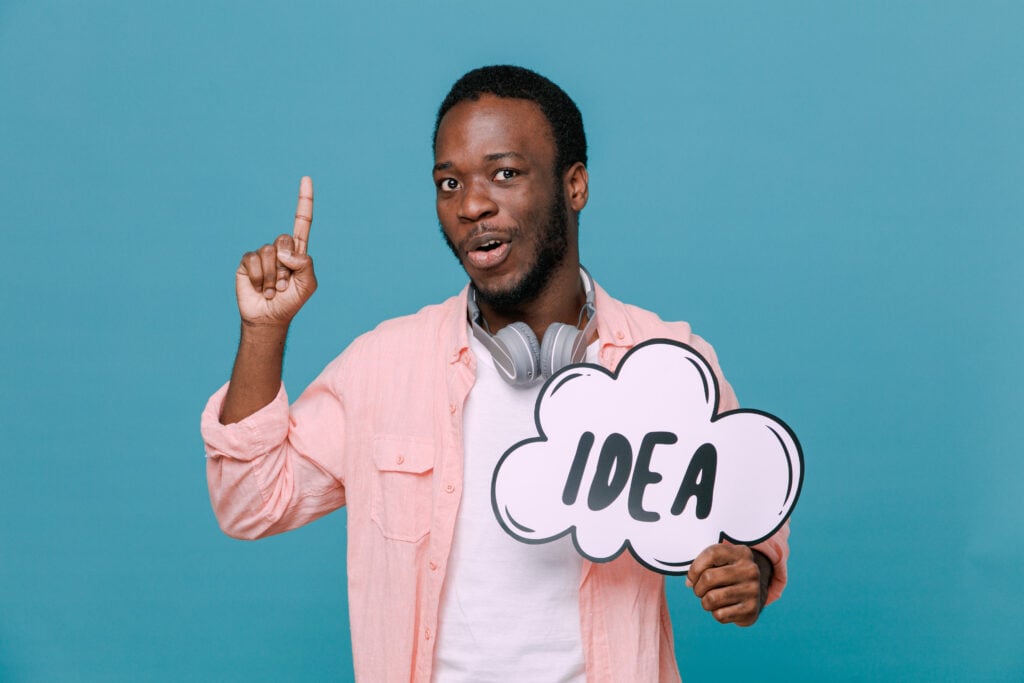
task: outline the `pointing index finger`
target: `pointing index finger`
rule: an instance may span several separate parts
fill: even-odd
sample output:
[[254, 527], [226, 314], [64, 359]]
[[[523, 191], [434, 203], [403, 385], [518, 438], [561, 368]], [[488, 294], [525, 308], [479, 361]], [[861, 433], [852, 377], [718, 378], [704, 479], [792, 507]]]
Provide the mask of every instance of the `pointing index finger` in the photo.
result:
[[313, 185], [310, 176], [304, 176], [301, 180], [293, 232], [293, 237], [295, 241], [295, 250], [297, 254], [307, 254], [309, 233], [313, 215]]

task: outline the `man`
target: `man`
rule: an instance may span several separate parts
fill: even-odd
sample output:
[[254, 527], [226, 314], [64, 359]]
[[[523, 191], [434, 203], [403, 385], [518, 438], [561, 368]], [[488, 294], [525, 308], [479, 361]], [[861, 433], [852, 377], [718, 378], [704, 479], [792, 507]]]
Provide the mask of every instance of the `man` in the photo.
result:
[[[643, 568], [628, 553], [602, 565], [583, 561], [566, 538], [543, 546], [522, 545], [503, 533], [490, 509], [488, 483], [494, 464], [507, 447], [533, 434], [532, 407], [543, 381], [533, 366], [559, 364], [552, 339], [567, 330], [580, 337], [575, 362], [584, 358], [613, 369], [630, 347], [648, 338], [669, 337], [692, 345], [713, 365], [721, 386], [721, 410], [736, 408], [735, 396], [719, 371], [712, 349], [683, 323], [665, 323], [651, 313], [617, 302], [590, 281], [579, 265], [578, 217], [588, 200], [585, 136], [579, 111], [567, 95], [547, 79], [518, 67], [488, 67], [468, 73], [454, 85], [440, 108], [434, 135], [436, 208], [444, 237], [472, 283], [459, 295], [407, 317], [387, 321], [357, 340], [328, 366], [290, 409], [280, 379], [288, 324], [317, 286], [307, 247], [313, 200], [311, 180], [302, 180], [294, 232], [243, 256], [235, 278], [243, 331], [230, 383], [211, 398], [203, 417], [211, 498], [221, 527], [233, 537], [254, 538], [287, 531], [347, 504], [350, 619], [356, 675], [365, 680], [469, 681], [502, 680], [678, 681], [662, 576]], [[788, 526], [756, 549], [717, 543], [693, 562], [687, 580], [704, 607], [723, 623], [753, 624], [766, 602], [779, 596], [784, 585]], [[506, 328], [527, 349], [522, 371], [508, 371], [497, 342]]]

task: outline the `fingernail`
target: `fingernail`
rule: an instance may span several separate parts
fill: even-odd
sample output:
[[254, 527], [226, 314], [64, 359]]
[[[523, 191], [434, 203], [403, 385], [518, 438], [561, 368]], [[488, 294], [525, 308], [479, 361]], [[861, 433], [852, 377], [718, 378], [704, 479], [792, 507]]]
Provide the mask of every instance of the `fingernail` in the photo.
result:
[[274, 298], [276, 291], [275, 289], [266, 289], [265, 288], [264, 293], [265, 298], [269, 300], [270, 299]]
[[287, 287], [288, 283], [286, 279], [278, 279], [276, 283], [276, 291], [284, 291]]
[[278, 254], [286, 258], [291, 258], [292, 254], [293, 253], [289, 250], [283, 249], [278, 249]]

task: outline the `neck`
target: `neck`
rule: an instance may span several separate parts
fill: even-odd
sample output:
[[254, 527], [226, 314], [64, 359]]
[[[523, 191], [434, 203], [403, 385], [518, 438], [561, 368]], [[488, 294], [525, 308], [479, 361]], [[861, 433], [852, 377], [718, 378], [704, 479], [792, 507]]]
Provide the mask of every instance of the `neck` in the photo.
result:
[[538, 339], [542, 338], [544, 333], [552, 323], [558, 322], [576, 326], [581, 324], [580, 313], [586, 301], [585, 291], [581, 282], [578, 259], [567, 259], [567, 264], [553, 273], [551, 279], [535, 299], [513, 308], [505, 309], [496, 309], [478, 300], [480, 311], [488, 329], [493, 334], [510, 323], [518, 321], [526, 323], [534, 332]]

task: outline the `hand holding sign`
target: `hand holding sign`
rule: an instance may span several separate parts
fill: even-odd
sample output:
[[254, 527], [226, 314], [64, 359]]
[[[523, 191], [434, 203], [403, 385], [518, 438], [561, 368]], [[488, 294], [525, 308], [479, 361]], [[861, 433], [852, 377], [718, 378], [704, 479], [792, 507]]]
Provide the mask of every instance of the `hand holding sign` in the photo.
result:
[[653, 340], [635, 347], [625, 356], [614, 374], [594, 365], [569, 366], [549, 379], [538, 398], [535, 417], [539, 436], [511, 447], [497, 464], [492, 482], [492, 507], [504, 530], [526, 543], [544, 543], [569, 533], [581, 554], [595, 561], [609, 561], [628, 548], [640, 562], [659, 573], [684, 574], [702, 550], [724, 539], [751, 545], [765, 540], [783, 524], [796, 502], [802, 480], [802, 455], [797, 440], [785, 424], [767, 413], [744, 409], [717, 415], [717, 382], [707, 362], [689, 346], [666, 340]]
[[720, 543], [708, 547], [700, 553], [688, 569], [686, 584], [701, 601], [702, 607], [721, 623], [735, 623], [740, 626], [748, 626], [755, 623], [767, 599], [768, 589], [772, 568], [770, 560], [760, 553], [746, 546]]
[[245, 253], [236, 272], [236, 295], [243, 322], [254, 325], [287, 325], [316, 289], [317, 284], [311, 258], [306, 254], [313, 212], [313, 187], [311, 177], [302, 177], [292, 235], [280, 234], [272, 244], [265, 244], [258, 251]]

